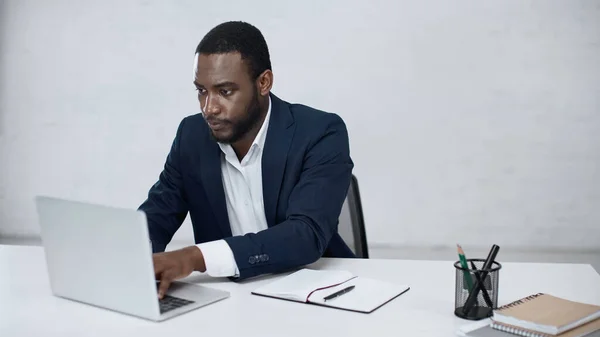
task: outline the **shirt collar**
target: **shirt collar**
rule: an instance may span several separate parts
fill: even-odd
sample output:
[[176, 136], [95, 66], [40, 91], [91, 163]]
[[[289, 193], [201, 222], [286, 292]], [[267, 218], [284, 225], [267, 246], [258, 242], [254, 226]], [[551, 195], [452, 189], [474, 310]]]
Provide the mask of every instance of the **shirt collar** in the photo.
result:
[[271, 110], [271, 99], [269, 96], [269, 105], [267, 113], [265, 118], [260, 129], [255, 138], [252, 144], [252, 146], [257, 146], [261, 149], [263, 149], [266, 140], [266, 136], [270, 118]]

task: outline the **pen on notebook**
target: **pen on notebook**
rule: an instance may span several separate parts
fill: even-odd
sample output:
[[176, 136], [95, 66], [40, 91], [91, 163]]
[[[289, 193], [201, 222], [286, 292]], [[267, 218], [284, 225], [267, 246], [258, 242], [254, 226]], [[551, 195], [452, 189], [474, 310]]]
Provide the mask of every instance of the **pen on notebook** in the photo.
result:
[[458, 243], [457, 245], [457, 249], [461, 266], [464, 270], [464, 278], [467, 283], [468, 287], [468, 290], [471, 291], [473, 290], [473, 285], [471, 276], [469, 271], [469, 267], [466, 259], [465, 254], [462, 248]]
[[323, 298], [324, 301], [327, 301], [333, 299], [349, 292], [356, 287], [353, 285], [348, 287], [334, 293]]

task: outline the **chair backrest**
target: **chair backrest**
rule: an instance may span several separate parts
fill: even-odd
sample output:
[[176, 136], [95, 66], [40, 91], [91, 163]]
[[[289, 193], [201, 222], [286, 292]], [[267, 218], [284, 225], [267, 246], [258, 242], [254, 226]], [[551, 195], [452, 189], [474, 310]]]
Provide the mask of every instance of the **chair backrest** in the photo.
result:
[[339, 220], [338, 232], [342, 238], [349, 246], [358, 258], [369, 258], [368, 251], [365, 228], [361, 201], [357, 179], [353, 174], [349, 188], [348, 193], [343, 205]]

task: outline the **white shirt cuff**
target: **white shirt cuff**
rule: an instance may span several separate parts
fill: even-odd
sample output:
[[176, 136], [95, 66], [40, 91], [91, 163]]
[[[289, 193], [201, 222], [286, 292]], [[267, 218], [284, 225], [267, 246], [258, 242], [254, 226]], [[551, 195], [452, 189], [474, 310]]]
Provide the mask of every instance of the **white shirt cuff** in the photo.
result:
[[232, 251], [228, 244], [223, 239], [214, 241], [198, 244], [196, 245], [201, 251], [203, 255], [207, 274], [213, 277], [239, 277], [239, 271]]

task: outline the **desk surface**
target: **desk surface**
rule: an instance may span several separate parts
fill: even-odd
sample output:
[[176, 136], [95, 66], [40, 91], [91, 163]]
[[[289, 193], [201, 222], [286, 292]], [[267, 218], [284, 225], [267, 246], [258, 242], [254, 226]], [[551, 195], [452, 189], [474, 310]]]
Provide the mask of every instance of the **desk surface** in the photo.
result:
[[[214, 279], [202, 274], [194, 274], [184, 280], [230, 291], [230, 298], [160, 323], [156, 323], [52, 296], [47, 276], [43, 249], [39, 247], [0, 246], [0, 336], [159, 336], [258, 336], [419, 336], [454, 336], [458, 327], [471, 322], [454, 317], [454, 274], [453, 261], [425, 261], [370, 259], [322, 259], [309, 267], [319, 269], [344, 269], [361, 276], [376, 278], [410, 285], [412, 289], [370, 314], [357, 313], [251, 295], [252, 290], [277, 278], [269, 276], [237, 283], [224, 279]], [[500, 273], [499, 306], [536, 292], [547, 292], [559, 296], [600, 305], [600, 275], [589, 265], [573, 264], [517, 263], [504, 263]]]

